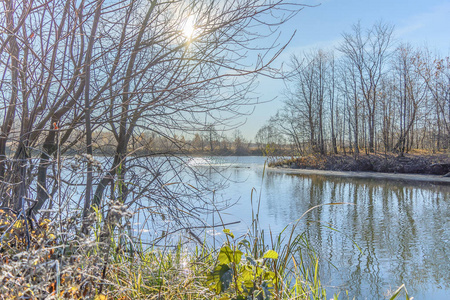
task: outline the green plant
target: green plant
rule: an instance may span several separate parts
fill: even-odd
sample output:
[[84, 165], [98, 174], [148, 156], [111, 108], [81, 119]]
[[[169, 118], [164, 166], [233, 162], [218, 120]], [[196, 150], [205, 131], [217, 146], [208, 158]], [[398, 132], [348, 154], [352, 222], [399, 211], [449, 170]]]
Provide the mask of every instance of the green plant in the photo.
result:
[[[286, 227], [274, 238], [271, 231], [269, 244], [266, 240], [266, 235], [259, 225], [259, 214], [261, 198], [258, 198], [252, 211], [252, 224], [248, 233], [240, 240], [235, 240], [233, 233], [228, 229], [223, 230], [226, 235], [227, 242], [219, 251], [213, 270], [207, 276], [207, 283], [212, 290], [223, 299], [326, 299], [326, 293], [320, 281], [319, 270], [319, 259], [305, 235], [295, 232], [298, 224], [305, 214], [316, 207], [310, 209], [296, 221]], [[254, 204], [253, 193], [256, 189], [252, 189], [251, 203]], [[264, 180], [265, 168], [264, 166], [262, 180]], [[229, 242], [231, 237], [233, 243]]]
[[[278, 253], [270, 249], [260, 257], [254, 257], [250, 252], [243, 253], [239, 248], [243, 246], [248, 241], [244, 240], [237, 245], [230, 245], [229, 242], [220, 249], [214, 269], [207, 275], [207, 282], [208, 286], [224, 299], [272, 299], [273, 295], [272, 291], [277, 281], [276, 271], [272, 268], [277, 265], [269, 263], [278, 259]], [[228, 229], [224, 229], [224, 233], [228, 236], [234, 239], [233, 233]]]

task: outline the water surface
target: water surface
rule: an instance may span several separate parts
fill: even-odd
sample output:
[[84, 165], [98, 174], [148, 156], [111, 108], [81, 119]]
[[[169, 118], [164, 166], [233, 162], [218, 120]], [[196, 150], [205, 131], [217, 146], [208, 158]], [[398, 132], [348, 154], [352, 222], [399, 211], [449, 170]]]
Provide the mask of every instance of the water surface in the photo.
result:
[[[209, 175], [213, 181], [225, 177], [230, 178], [231, 182], [224, 190], [215, 193], [215, 201], [227, 199], [236, 204], [220, 214], [224, 222], [241, 221], [228, 227], [237, 235], [244, 234], [251, 225], [252, 207], [256, 212], [258, 200], [260, 204], [259, 220], [262, 227], [276, 234], [287, 225], [296, 220], [306, 211], [315, 206], [327, 203], [345, 202], [350, 204], [321, 206], [309, 212], [300, 223], [298, 233], [304, 232], [313, 244], [322, 260], [321, 280], [327, 288], [327, 295], [347, 289], [351, 298], [362, 299], [382, 299], [399, 286], [404, 283], [411, 295], [418, 299], [448, 299], [450, 292], [450, 186], [375, 179], [357, 179], [311, 175], [295, 175], [264, 170], [264, 157], [214, 157], [190, 162], [198, 168], [212, 168], [218, 172], [211, 171]], [[212, 215], [208, 215], [208, 222], [212, 224]], [[214, 222], [218, 224], [218, 217], [216, 213]], [[328, 225], [338, 230], [329, 230]], [[217, 235], [218, 243], [222, 235]]]

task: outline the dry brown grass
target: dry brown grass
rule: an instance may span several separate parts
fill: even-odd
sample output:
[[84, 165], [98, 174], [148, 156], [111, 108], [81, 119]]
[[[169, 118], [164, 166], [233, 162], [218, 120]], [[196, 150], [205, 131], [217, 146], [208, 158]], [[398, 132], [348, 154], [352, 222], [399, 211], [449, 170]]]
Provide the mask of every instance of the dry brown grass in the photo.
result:
[[426, 155], [406, 154], [402, 157], [395, 154], [371, 154], [369, 155], [361, 154], [357, 156], [343, 155], [315, 156], [307, 156], [281, 160], [271, 163], [270, 166], [277, 167], [297, 168], [306, 169], [332, 170], [341, 171], [364, 171], [394, 173], [427, 174], [443, 175], [450, 172], [450, 158], [449, 154], [443, 153], [438, 154]]
[[[17, 216], [4, 210], [0, 210], [0, 236], [4, 236], [0, 248], [0, 299], [157, 299], [211, 299], [213, 295], [204, 283], [209, 265], [200, 260], [181, 251], [181, 247], [175, 251], [165, 249], [164, 251], [139, 249], [133, 252], [124, 245], [117, 245], [113, 239], [108, 245], [102, 245], [92, 238], [82, 238], [75, 235], [70, 239], [58, 233], [59, 229], [55, 228], [49, 220], [46, 220], [27, 228], [23, 219], [16, 220]], [[208, 255], [202, 255], [203, 259], [208, 259]], [[27, 231], [30, 238], [27, 242]]]

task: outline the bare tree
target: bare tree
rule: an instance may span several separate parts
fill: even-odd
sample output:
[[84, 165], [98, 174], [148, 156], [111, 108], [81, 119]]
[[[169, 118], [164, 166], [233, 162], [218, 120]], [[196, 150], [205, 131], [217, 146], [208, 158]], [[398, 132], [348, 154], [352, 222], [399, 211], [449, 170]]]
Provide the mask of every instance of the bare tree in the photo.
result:
[[[322, 50], [318, 50], [302, 57], [294, 56], [291, 59], [292, 74], [288, 77], [290, 87], [286, 92], [286, 97], [284, 111], [290, 111], [293, 117], [301, 119], [298, 130], [303, 131], [303, 127], [307, 128], [309, 136], [309, 141], [312, 151], [322, 154], [326, 154], [326, 146], [325, 141], [327, 137], [327, 132], [325, 122], [328, 115], [330, 116], [332, 124], [332, 133], [334, 144], [336, 141], [334, 135], [334, 85], [334, 60], [333, 55]], [[326, 98], [330, 99], [330, 103], [329, 110], [327, 109]], [[291, 122], [286, 119], [287, 122]]]
[[284, 136], [276, 127], [275, 124], [270, 123], [265, 125], [259, 129], [255, 137], [256, 142], [263, 155], [268, 156], [279, 154], [282, 149], [285, 143]]
[[417, 69], [417, 62], [420, 57], [420, 53], [414, 53], [412, 47], [409, 45], [401, 45], [396, 51], [396, 59], [395, 68], [397, 76], [395, 91], [397, 91], [399, 124], [399, 133], [398, 140], [392, 149], [398, 151], [402, 155], [410, 150], [413, 139], [413, 130], [420, 107], [427, 95], [426, 83], [420, 76], [420, 74]]
[[434, 107], [434, 111], [428, 111], [435, 117], [430, 127], [435, 131], [433, 141], [432, 143], [436, 146], [435, 150], [440, 150], [442, 145], [449, 149], [450, 125], [450, 58], [433, 57], [428, 51], [424, 51], [420, 57], [415, 60], [416, 69], [425, 82], [428, 90], [431, 94]]
[[332, 52], [314, 51], [307, 55], [295, 55], [291, 60], [292, 72], [287, 77], [287, 87], [285, 105], [271, 119], [270, 125], [280, 134], [287, 136], [295, 148], [295, 154], [326, 153], [325, 146], [330, 145], [333, 153], [337, 153], [337, 140], [340, 139], [340, 145], [345, 155], [346, 144], [356, 156], [363, 148], [367, 154], [378, 149], [383, 145], [385, 153], [394, 152], [403, 155], [414, 148], [420, 148], [439, 151], [449, 148], [450, 85], [449, 58], [442, 58], [420, 48], [416, 49], [407, 44], [401, 44], [391, 53], [392, 37], [392, 27], [378, 22], [369, 30], [364, 32], [358, 24], [354, 26], [352, 34], [345, 33], [343, 43], [338, 48], [344, 55], [335, 60]]
[[[32, 212], [63, 205], [55, 202], [55, 192], [64, 186], [79, 185], [86, 187], [79, 201], [65, 201], [67, 207], [83, 210], [85, 220], [95, 206], [112, 218], [111, 207], [118, 203], [129, 208], [145, 197], [148, 208], [156, 205], [159, 215], [173, 215], [176, 225], [196, 215], [195, 208], [204, 206], [206, 201], [197, 193], [183, 185], [160, 188], [170, 181], [185, 181], [178, 172], [192, 170], [181, 163], [174, 164], [175, 157], [164, 151], [154, 151], [149, 158], [136, 157], [136, 148], [129, 145], [145, 132], [171, 145], [176, 149], [182, 149], [182, 142], [173, 136], [204, 129], [206, 119], [213, 120], [215, 125], [227, 126], [229, 120], [240, 114], [240, 107], [253, 101], [248, 95], [258, 74], [271, 72], [270, 64], [285, 47], [277, 39], [276, 33], [280, 25], [296, 14], [303, 6], [283, 1], [259, 0], [209, 1], [145, 1], [141, 0], [97, 1], [90, 2], [70, 0], [42, 1], [23, 1], [7, 0], [2, 2], [0, 49], [1, 94], [3, 101], [3, 115], [0, 139], [0, 171], [2, 204], [19, 210], [26, 199]], [[72, 174], [61, 180], [61, 155], [81, 144], [84, 146], [82, 163], [85, 172], [77, 177]], [[100, 132], [114, 136], [112, 160], [104, 158], [99, 162], [94, 158], [93, 139]], [[258, 47], [256, 40], [269, 39], [269, 47]], [[8, 151], [15, 154], [11, 159], [8, 155]], [[87, 231], [87, 222], [82, 231]], [[30, 158], [38, 156], [40, 161]]]
[[354, 66], [357, 72], [358, 84], [364, 100], [367, 111], [368, 145], [370, 153], [375, 151], [375, 132], [378, 101], [379, 89], [383, 75], [386, 69], [386, 65], [390, 47], [392, 43], [393, 26], [381, 23], [376, 24], [369, 30], [363, 34], [360, 23], [353, 26], [353, 33], [343, 33], [344, 42], [337, 49], [345, 54], [349, 60]]
[[340, 85], [339, 89], [343, 99], [345, 99], [345, 103], [344, 106], [348, 116], [348, 140], [351, 145], [353, 139], [353, 151], [357, 156], [359, 153], [359, 145], [360, 117], [361, 102], [358, 87], [356, 74], [353, 65], [348, 63], [347, 58], [343, 59], [340, 70], [341, 76]]
[[334, 53], [331, 53], [329, 59], [329, 65], [330, 69], [329, 73], [328, 80], [331, 81], [328, 85], [328, 90], [330, 110], [331, 137], [333, 153], [338, 155], [337, 142], [335, 126], [335, 116], [338, 117], [338, 112], [336, 102], [336, 73]]

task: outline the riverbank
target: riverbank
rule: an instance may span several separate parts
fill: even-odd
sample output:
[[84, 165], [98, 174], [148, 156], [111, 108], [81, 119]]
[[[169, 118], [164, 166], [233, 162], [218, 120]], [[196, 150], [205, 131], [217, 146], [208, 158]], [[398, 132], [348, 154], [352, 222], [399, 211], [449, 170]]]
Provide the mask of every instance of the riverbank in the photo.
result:
[[269, 170], [276, 172], [284, 172], [303, 175], [311, 175], [332, 176], [371, 179], [382, 179], [406, 181], [425, 182], [436, 184], [450, 185], [450, 159], [448, 154], [428, 155], [413, 155], [409, 154], [401, 157], [390, 154], [386, 155], [373, 155], [347, 156], [343, 155], [321, 156], [317, 157], [313, 156], [301, 157], [279, 160], [269, 164]]
[[439, 175], [417, 174], [407, 174], [375, 172], [340, 171], [323, 170], [311, 169], [294, 169], [283, 167], [269, 167], [267, 172], [276, 172], [303, 175], [311, 175], [328, 176], [341, 177], [356, 178], [371, 179], [392, 180], [399, 181], [418, 182], [436, 184], [446, 185], [450, 185], [450, 177], [444, 177]]
[[407, 154], [400, 156], [393, 154], [373, 154], [367, 155], [361, 154], [357, 156], [343, 155], [310, 156], [294, 157], [287, 159], [282, 159], [274, 161], [269, 164], [270, 167], [279, 167], [293, 169], [309, 169], [333, 171], [377, 172], [382, 173], [407, 174], [414, 174], [445, 175], [450, 173], [450, 155], [445, 153], [440, 154]]

